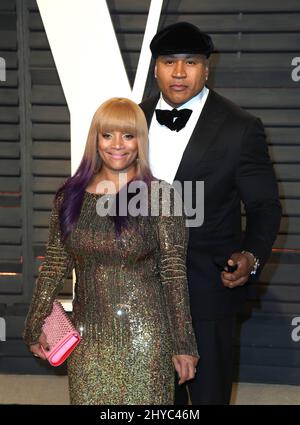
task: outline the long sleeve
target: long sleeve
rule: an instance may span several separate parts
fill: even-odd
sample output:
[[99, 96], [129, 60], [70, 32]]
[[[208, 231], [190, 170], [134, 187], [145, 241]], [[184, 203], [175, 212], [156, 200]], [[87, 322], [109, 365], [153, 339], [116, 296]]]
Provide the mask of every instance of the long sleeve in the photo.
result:
[[72, 257], [67, 253], [61, 240], [59, 224], [58, 210], [56, 205], [54, 205], [50, 217], [49, 234], [47, 247], [45, 257], [38, 276], [33, 296], [25, 324], [25, 329], [23, 333], [23, 339], [27, 345], [36, 344], [42, 331], [42, 327], [45, 319], [51, 313], [53, 302], [62, 288], [65, 279], [70, 272], [73, 266]]
[[[198, 356], [197, 346], [193, 329], [190, 309], [186, 269], [186, 258], [188, 235], [188, 230], [185, 224], [185, 215], [177, 216], [174, 213], [174, 196], [176, 201], [181, 203], [181, 199], [171, 191], [170, 204], [170, 216], [162, 214], [159, 218], [158, 225], [158, 233], [160, 248], [160, 272], [168, 318], [174, 345], [174, 354], [182, 354]], [[166, 203], [163, 199], [162, 204]]]
[[260, 258], [261, 266], [265, 263], [269, 256], [279, 228], [281, 216], [281, 210], [276, 179], [268, 153], [264, 130], [263, 126], [260, 119], [254, 120], [245, 133], [241, 147], [240, 159], [237, 170], [236, 179], [241, 198], [245, 206], [246, 216], [246, 229], [243, 244], [243, 249], [252, 252]]

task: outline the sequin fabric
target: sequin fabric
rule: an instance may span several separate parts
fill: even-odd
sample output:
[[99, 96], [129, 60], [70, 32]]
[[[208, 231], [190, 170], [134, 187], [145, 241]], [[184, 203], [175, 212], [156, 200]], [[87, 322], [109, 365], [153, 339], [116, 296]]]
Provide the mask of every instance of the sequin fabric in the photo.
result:
[[[173, 354], [188, 354], [198, 356], [196, 343], [190, 316], [185, 264], [188, 233], [182, 216], [161, 214], [157, 217], [138, 217], [129, 219], [129, 226], [122, 232], [120, 241], [116, 238], [114, 224], [110, 217], [99, 217], [96, 211], [96, 205], [101, 195], [86, 192], [78, 222], [65, 244], [61, 243], [57, 208], [53, 209], [50, 220], [49, 237], [45, 258], [36, 285], [26, 322], [23, 337], [27, 345], [37, 343], [45, 319], [51, 312], [52, 304], [62, 287], [64, 280], [75, 266], [76, 279], [72, 318], [73, 322], [82, 335], [82, 340], [68, 359], [68, 373], [71, 404], [127, 404], [173, 404], [174, 380], [174, 367], [171, 359]], [[164, 203], [160, 194], [159, 202]]]

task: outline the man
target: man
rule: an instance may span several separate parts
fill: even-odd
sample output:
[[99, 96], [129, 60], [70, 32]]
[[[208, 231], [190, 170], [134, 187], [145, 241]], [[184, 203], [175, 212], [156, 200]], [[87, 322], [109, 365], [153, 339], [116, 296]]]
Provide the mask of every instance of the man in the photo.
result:
[[[211, 38], [192, 24], [181, 22], [167, 27], [155, 35], [150, 46], [155, 61], [155, 75], [161, 94], [144, 101], [141, 105], [148, 120], [150, 144], [149, 157], [153, 175], [167, 181], [204, 181], [204, 221], [201, 227], [191, 227], [187, 259], [187, 264], [192, 318], [197, 340], [200, 358], [195, 379], [188, 384], [189, 395], [193, 404], [229, 404], [231, 394], [233, 361], [233, 339], [236, 314], [246, 297], [249, 282], [262, 268], [270, 254], [280, 224], [281, 210], [275, 177], [268, 153], [263, 126], [260, 120], [205, 86], [209, 70], [208, 59], [213, 50]], [[175, 404], [187, 404], [187, 392], [185, 387], [176, 387]], [[241, 200], [245, 207], [247, 227], [243, 235], [241, 230]]]

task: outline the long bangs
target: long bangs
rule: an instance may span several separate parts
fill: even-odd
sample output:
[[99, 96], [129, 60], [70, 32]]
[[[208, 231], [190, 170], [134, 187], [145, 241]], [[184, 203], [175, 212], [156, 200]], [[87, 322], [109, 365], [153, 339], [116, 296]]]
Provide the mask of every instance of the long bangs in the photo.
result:
[[112, 100], [105, 102], [99, 110], [98, 130], [99, 133], [114, 131], [119, 131], [123, 133], [130, 133], [134, 135], [134, 136], [138, 136], [138, 123], [136, 111], [129, 102], [129, 100], [124, 101], [123, 99], [116, 100], [112, 99]]

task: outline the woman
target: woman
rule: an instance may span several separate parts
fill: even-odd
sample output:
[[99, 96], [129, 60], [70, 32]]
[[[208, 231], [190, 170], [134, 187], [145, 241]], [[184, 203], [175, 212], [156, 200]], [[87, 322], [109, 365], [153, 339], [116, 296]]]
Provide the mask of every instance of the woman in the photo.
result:
[[[68, 371], [71, 404], [173, 404], [174, 366], [182, 383], [194, 377], [198, 356], [189, 308], [185, 267], [186, 243], [186, 231], [183, 217], [172, 214], [153, 216], [121, 216], [121, 214], [101, 216], [97, 213], [98, 202], [105, 197], [116, 205], [131, 181], [140, 181], [150, 188], [154, 180], [148, 166], [147, 157], [148, 145], [146, 120], [141, 109], [132, 101], [122, 98], [113, 98], [102, 104], [95, 113], [91, 124], [83, 158], [77, 172], [58, 190], [50, 220], [49, 237], [46, 254], [26, 321], [24, 339], [33, 354], [45, 359], [41, 347], [47, 348], [47, 342], [42, 331], [43, 322], [51, 311], [53, 302], [60, 290], [64, 279], [74, 266], [76, 274], [75, 297], [73, 303], [73, 322], [82, 335], [82, 340], [68, 359]], [[157, 200], [162, 208], [164, 201], [160, 191]]]

